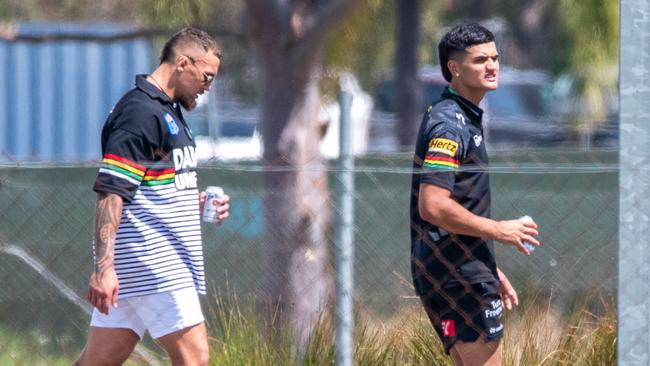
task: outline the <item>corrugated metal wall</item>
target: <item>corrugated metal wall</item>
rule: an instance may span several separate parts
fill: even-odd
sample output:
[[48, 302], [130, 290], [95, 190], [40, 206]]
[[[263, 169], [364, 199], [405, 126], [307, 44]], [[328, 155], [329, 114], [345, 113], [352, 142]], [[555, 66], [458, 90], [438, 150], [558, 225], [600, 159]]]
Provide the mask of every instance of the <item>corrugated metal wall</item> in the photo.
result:
[[[81, 161], [100, 159], [100, 133], [107, 114], [123, 93], [133, 87], [136, 74], [150, 72], [152, 65], [151, 41], [145, 39], [131, 39], [110, 42], [70, 40], [44, 41], [0, 41], [0, 122], [0, 161]], [[105, 36], [125, 31], [124, 25], [76, 25], [73, 29], [60, 25], [54, 25], [49, 28], [41, 24], [37, 27], [22, 25], [21, 30], [37, 37], [40, 32], [59, 32], [63, 30], [77, 34], [91, 34], [99, 29]]]

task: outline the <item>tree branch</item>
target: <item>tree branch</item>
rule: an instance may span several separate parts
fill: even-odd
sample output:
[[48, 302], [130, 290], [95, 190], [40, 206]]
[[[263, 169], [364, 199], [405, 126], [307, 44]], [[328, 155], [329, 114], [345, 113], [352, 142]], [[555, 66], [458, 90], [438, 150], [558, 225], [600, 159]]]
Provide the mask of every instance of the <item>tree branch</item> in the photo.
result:
[[343, 20], [355, 7], [361, 4], [362, 0], [340, 0], [329, 2], [318, 10], [314, 17], [315, 21], [312, 26], [307, 29], [304, 36], [296, 44], [296, 48], [293, 56], [295, 61], [303, 59], [308, 55], [315, 52], [318, 47], [322, 46], [322, 42], [326, 35], [328, 30], [336, 23]]
[[269, 47], [282, 41], [282, 39], [287, 37], [288, 34], [289, 4], [280, 4], [287, 1], [277, 0], [245, 0], [246, 6], [247, 22], [250, 26], [253, 37], [257, 41], [259, 46], [265, 47]]

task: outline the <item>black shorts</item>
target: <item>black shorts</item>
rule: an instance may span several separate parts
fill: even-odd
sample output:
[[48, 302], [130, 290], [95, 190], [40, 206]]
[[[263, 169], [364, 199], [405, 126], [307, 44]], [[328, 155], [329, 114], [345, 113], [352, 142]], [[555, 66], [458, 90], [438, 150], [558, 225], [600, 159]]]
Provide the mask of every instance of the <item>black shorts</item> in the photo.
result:
[[473, 342], [480, 336], [489, 341], [497, 341], [503, 337], [503, 307], [499, 290], [499, 284], [495, 282], [475, 283], [467, 287], [461, 286], [443, 289], [439, 292], [421, 295], [421, 300], [425, 308], [426, 312], [443, 344], [447, 355], [456, 341]]

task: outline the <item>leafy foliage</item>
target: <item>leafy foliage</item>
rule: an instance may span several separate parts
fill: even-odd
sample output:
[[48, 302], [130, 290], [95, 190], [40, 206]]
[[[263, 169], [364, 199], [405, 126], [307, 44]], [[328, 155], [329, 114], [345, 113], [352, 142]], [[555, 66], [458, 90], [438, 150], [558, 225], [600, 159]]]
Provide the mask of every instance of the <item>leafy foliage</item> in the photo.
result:
[[[352, 70], [366, 90], [372, 90], [380, 79], [393, 73], [393, 66], [395, 58], [400, 56], [395, 54], [396, 45], [395, 40], [396, 28], [395, 10], [397, 6], [395, 0], [365, 0], [362, 6], [356, 9], [328, 38], [326, 46], [326, 65], [330, 73], [327, 75], [325, 87], [326, 94], [330, 95], [337, 90], [338, 70]], [[421, 28], [419, 58], [421, 64], [436, 62], [437, 58], [436, 47], [440, 34], [440, 20], [443, 10], [439, 1], [421, 1]]]
[[140, 10], [142, 18], [146, 23], [158, 26], [164, 25], [170, 27], [180, 27], [190, 25], [205, 24], [211, 16], [212, 4], [215, 1], [205, 0], [177, 1], [165, 0], [142, 0], [140, 3]]
[[603, 1], [591, 0], [580, 1], [562, 0], [559, 4], [558, 13], [561, 17], [566, 30], [567, 44], [565, 49], [566, 55], [565, 59], [567, 63], [564, 70], [575, 76], [572, 94], [578, 97], [573, 103], [579, 108], [584, 108], [594, 120], [604, 120], [607, 113], [608, 97], [616, 94], [618, 78], [619, 13], [619, 2], [615, 0], [607, 0]]

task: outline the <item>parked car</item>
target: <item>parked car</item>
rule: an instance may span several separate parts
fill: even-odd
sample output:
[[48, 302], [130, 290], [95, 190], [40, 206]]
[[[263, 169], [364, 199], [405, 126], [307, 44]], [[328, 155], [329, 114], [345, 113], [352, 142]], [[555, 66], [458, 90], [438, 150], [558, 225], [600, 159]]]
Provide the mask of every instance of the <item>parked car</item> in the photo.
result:
[[197, 158], [203, 161], [212, 159], [227, 160], [253, 160], [261, 157], [261, 140], [258, 128], [258, 110], [256, 105], [239, 101], [231, 96], [214, 94], [215, 88], [211, 92], [200, 95], [195, 110], [184, 113], [195, 138], [197, 146]]
[[[566, 72], [557, 77], [554, 81], [551, 89], [552, 103], [555, 111], [563, 120], [567, 121], [569, 132], [582, 148], [619, 148], [619, 101], [617, 89], [612, 87], [600, 87], [600, 113], [591, 113], [589, 104], [584, 96], [580, 95], [579, 87], [581, 83], [575, 75]], [[604, 71], [615, 74], [608, 76], [614, 80], [617, 76], [618, 69], [614, 68]]]
[[[546, 73], [539, 70], [522, 70], [506, 67], [502, 67], [500, 71], [499, 89], [487, 93], [480, 106], [484, 111], [484, 123], [485, 137], [491, 149], [498, 148], [539, 147], [560, 144], [566, 140], [566, 124], [554, 111], [551, 104], [550, 91], [553, 79]], [[423, 97], [422, 112], [431, 103], [439, 98], [444, 87], [449, 84], [443, 77], [438, 66], [427, 66], [421, 69], [419, 76]], [[377, 108], [383, 113], [394, 113], [396, 109], [395, 103], [396, 95], [395, 83], [393, 79], [386, 79], [379, 84], [376, 95]]]

